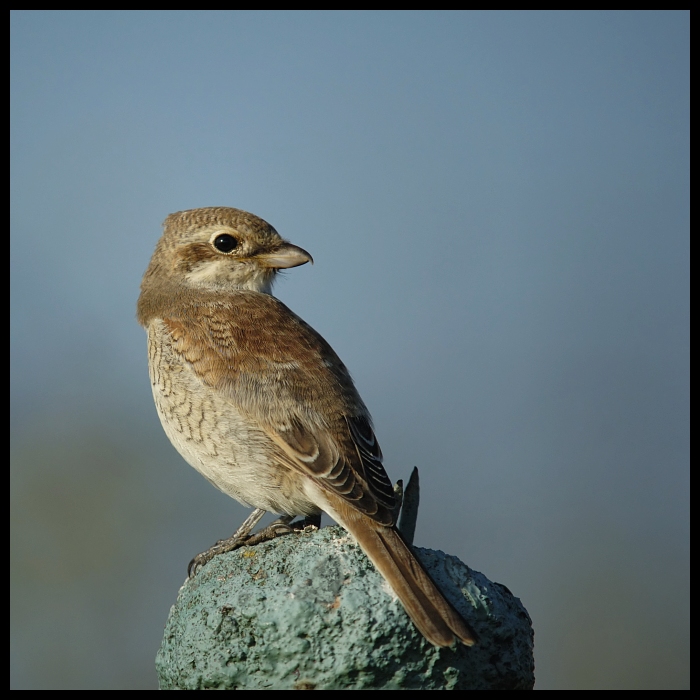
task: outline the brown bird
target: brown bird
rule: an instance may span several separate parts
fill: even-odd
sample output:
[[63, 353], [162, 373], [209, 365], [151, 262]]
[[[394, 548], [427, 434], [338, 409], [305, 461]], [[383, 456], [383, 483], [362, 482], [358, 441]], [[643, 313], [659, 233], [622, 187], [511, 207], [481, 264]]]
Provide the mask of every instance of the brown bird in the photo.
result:
[[348, 529], [400, 599], [411, 619], [428, 641], [439, 646], [450, 646], [456, 637], [469, 646], [476, 641], [475, 633], [439, 590], [396, 528], [397, 498], [382, 463], [382, 454], [374, 434], [371, 418], [344, 364], [321, 336], [270, 293], [277, 271], [313, 261], [308, 252], [283, 240], [271, 225], [254, 215], [234, 208], [212, 207], [174, 213], [166, 218], [163, 232], [142, 282], [137, 319], [148, 331], [149, 369], [155, 402], [165, 432], [182, 457], [221, 491], [256, 509], [235, 535], [194, 559], [194, 572], [215, 554], [252, 540], [247, 536], [265, 511], [282, 514], [282, 528], [298, 515], [319, 518], [322, 510]]

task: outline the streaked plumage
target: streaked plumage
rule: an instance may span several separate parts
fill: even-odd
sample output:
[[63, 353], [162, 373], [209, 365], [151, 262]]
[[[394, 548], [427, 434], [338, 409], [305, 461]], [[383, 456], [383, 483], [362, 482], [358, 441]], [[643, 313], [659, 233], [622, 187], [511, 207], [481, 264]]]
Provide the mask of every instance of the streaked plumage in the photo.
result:
[[382, 454], [373, 431], [370, 416], [342, 362], [323, 338], [270, 293], [276, 270], [310, 262], [308, 253], [284, 241], [273, 227], [257, 217], [237, 209], [218, 207], [179, 212], [166, 218], [163, 233], [144, 278], [138, 306], [138, 320], [148, 330], [149, 366], [155, 401], [165, 432], [184, 458], [218, 488], [246, 505], [286, 515], [311, 515], [324, 511], [349, 530], [395, 591], [416, 625], [430, 642], [442, 646], [451, 644], [456, 636], [468, 645], [476, 639], [469, 626], [444, 598], [395, 529], [396, 497], [382, 463]]

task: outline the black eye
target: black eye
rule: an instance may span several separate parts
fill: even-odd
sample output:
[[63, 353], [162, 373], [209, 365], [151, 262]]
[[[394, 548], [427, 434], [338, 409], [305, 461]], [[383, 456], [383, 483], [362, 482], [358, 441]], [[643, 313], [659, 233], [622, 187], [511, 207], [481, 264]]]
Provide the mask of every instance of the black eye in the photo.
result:
[[235, 249], [238, 245], [238, 241], [232, 236], [228, 234], [221, 234], [216, 237], [213, 243], [214, 247], [221, 252], [226, 253], [230, 252]]

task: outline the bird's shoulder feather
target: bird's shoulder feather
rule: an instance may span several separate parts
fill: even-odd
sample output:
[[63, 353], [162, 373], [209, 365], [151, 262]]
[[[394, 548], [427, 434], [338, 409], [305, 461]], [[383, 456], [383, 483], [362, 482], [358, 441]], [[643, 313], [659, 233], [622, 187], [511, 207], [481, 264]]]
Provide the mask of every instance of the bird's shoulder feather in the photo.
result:
[[393, 524], [395, 517], [395, 497], [391, 482], [382, 465], [382, 454], [372, 428], [370, 416], [356, 389], [347, 369], [327, 342], [313, 329], [275, 297], [254, 292], [242, 291], [228, 295], [201, 294], [171, 304], [158, 315], [171, 338], [173, 348], [189, 365], [202, 382], [223, 395], [259, 425], [282, 450], [294, 467], [311, 477], [321, 486], [341, 497], [350, 505], [383, 524]]

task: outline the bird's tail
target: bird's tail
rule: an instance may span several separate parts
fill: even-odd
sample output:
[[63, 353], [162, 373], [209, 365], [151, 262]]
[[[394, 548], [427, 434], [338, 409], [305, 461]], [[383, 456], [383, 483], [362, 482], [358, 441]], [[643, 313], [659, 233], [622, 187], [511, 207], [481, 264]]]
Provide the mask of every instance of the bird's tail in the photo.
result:
[[477, 636], [470, 626], [446, 599], [395, 527], [388, 527], [375, 522], [368, 517], [348, 508], [345, 513], [338, 513], [336, 518], [357, 540], [364, 551], [395, 592], [413, 622], [428, 641], [437, 646], [451, 646], [456, 636], [466, 645], [470, 646], [477, 642]]

